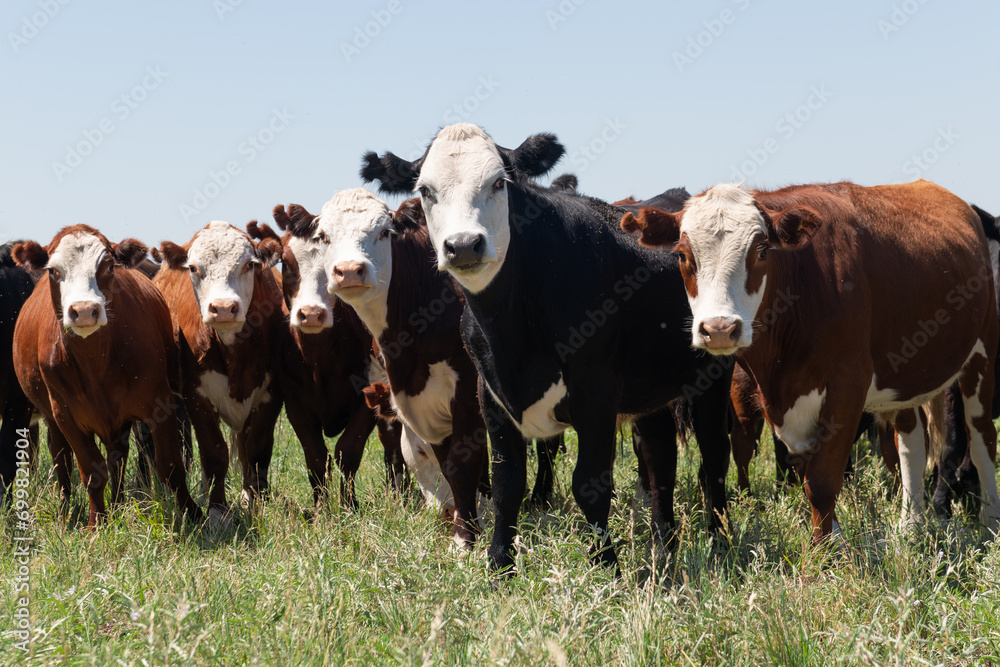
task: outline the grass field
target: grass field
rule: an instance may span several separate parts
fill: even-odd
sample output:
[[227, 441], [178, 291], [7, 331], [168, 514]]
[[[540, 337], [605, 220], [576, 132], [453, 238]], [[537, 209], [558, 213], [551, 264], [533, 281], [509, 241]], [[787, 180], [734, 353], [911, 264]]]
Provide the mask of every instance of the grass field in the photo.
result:
[[[697, 480], [698, 450], [689, 447], [680, 460], [677, 501], [681, 531], [677, 550], [653, 557], [646, 509], [634, 507], [635, 462], [627, 438], [619, 452], [612, 526], [624, 570], [621, 580], [591, 566], [569, 482], [576, 453], [573, 435], [557, 465], [556, 507], [523, 515], [518, 576], [493, 592], [487, 572], [484, 540], [471, 555], [453, 549], [447, 528], [417, 504], [415, 490], [402, 500], [386, 490], [378, 440], [370, 441], [358, 484], [360, 511], [344, 511], [335, 502], [313, 516], [302, 453], [287, 422], [282, 419], [271, 473], [272, 497], [263, 507], [241, 511], [231, 531], [216, 535], [180, 525], [172, 502], [126, 502], [97, 532], [85, 533], [86, 499], [76, 479], [73, 514], [69, 521], [55, 517], [57, 502], [46, 452], [31, 485], [36, 522], [30, 568], [31, 638], [27, 655], [14, 648], [17, 638], [7, 630], [16, 608], [14, 558], [0, 559], [0, 574], [7, 585], [0, 662], [6, 665], [224, 664], [297, 665], [344, 664], [873, 664], [1000, 664], [1000, 549], [964, 514], [947, 526], [934, 522], [911, 536], [896, 532], [899, 498], [889, 498], [882, 464], [864, 451], [837, 508], [847, 543], [839, 553], [807, 547], [810, 531], [807, 504], [799, 489], [772, 500], [773, 456], [759, 456], [752, 465], [753, 496], [732, 502], [734, 533], [726, 549], [708, 539]], [[5, 548], [12, 550], [17, 532], [9, 518], [1, 523]], [[237, 498], [240, 473], [233, 469], [227, 496]], [[489, 509], [483, 518], [487, 537], [492, 529]]]

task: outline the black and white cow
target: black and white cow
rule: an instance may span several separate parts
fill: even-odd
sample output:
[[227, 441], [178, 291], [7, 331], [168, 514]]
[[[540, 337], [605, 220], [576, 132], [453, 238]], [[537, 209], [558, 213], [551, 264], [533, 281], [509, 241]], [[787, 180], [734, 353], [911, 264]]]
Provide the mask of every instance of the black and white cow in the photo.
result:
[[687, 324], [690, 314], [676, 260], [670, 253], [649, 251], [617, 226], [623, 211], [600, 201], [538, 187], [529, 180], [548, 171], [565, 152], [553, 135], [534, 135], [514, 150], [501, 148], [477, 125], [459, 124], [441, 129], [423, 157], [411, 163], [391, 154], [366, 154], [361, 174], [366, 181], [378, 180], [385, 192], [419, 192], [439, 270], [451, 272], [467, 298], [462, 334], [481, 375], [480, 397], [491, 440], [495, 528], [489, 555], [492, 567], [501, 571], [513, 566], [513, 542], [526, 483], [526, 438], [549, 438], [572, 426], [579, 435], [579, 457], [573, 477], [573, 494], [597, 535], [595, 558], [617, 567], [617, 557], [606, 535], [612, 494], [612, 468], [617, 424], [633, 420], [641, 427], [644, 457], [649, 470], [654, 534], [663, 539], [674, 527], [673, 494], [676, 472], [675, 424], [667, 403], [700, 384], [707, 387], [694, 401], [696, 433], [703, 456], [702, 481], [711, 495], [711, 526], [718, 528], [726, 511], [725, 477], [730, 456], [726, 419], [731, 368], [691, 349]]

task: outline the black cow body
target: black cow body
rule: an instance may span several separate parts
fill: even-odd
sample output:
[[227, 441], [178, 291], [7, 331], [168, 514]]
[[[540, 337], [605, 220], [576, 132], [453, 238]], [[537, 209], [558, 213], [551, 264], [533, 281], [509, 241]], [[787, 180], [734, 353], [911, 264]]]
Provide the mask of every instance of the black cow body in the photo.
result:
[[[597, 535], [597, 559], [617, 566], [617, 557], [606, 536], [611, 499], [616, 426], [622, 421], [634, 421], [642, 432], [641, 447], [650, 478], [653, 533], [662, 539], [674, 528], [673, 495], [676, 473], [676, 431], [669, 403], [687, 392], [694, 402], [696, 436], [703, 455], [702, 482], [712, 501], [711, 526], [719, 527], [726, 510], [725, 477], [730, 457], [726, 418], [732, 367], [692, 350], [686, 327], [691, 314], [676, 260], [670, 253], [643, 248], [617, 225], [625, 211], [598, 200], [543, 188], [527, 181], [551, 167], [564, 150], [551, 135], [535, 135], [514, 151], [497, 147], [508, 176], [506, 191], [510, 240], [503, 262], [492, 281], [477, 293], [465, 290], [466, 308], [462, 321], [463, 336], [480, 374], [480, 396], [493, 449], [493, 493], [496, 526], [489, 552], [492, 568], [503, 570], [513, 565], [513, 542], [526, 483], [526, 438], [541, 434], [524, 424], [525, 414], [546, 396], [558, 396], [560, 379], [567, 392], [551, 410], [548, 426], [577, 429], [580, 453], [573, 477], [574, 496]], [[369, 153], [361, 177], [381, 181], [384, 191], [399, 192], [415, 187], [423, 161], [408, 163], [389, 153], [381, 159]]]
[[[0, 356], [0, 415], [2, 422], [0, 429], [0, 489], [5, 504], [9, 500], [6, 490], [14, 479], [17, 467], [17, 448], [18, 432], [28, 428], [31, 420], [32, 406], [20, 386], [14, 371], [13, 358], [11, 353], [15, 324], [22, 307], [34, 288], [35, 278], [25, 269], [16, 265], [11, 258], [11, 250], [19, 241], [13, 241], [0, 247], [0, 350], [4, 351]], [[37, 437], [31, 437], [32, 449], [37, 449]]]

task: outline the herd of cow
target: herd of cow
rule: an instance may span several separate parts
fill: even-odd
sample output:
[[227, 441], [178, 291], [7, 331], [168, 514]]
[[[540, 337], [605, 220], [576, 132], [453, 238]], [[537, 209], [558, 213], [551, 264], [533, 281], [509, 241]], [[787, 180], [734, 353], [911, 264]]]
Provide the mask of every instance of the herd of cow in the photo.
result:
[[[710, 505], [709, 529], [718, 532], [727, 520], [726, 476], [732, 448], [741, 488], [765, 419], [773, 429], [779, 481], [801, 481], [811, 507], [815, 542], [839, 532], [834, 508], [857, 433], [876, 423], [884, 459], [901, 476], [903, 524], [914, 525], [923, 515], [928, 442], [938, 475], [933, 507], [948, 516], [954, 491], [966, 487], [981, 500], [980, 521], [996, 532], [1000, 513], [995, 477], [999, 321], [996, 286], [1000, 239], [995, 218], [928, 181], [866, 188], [849, 183], [793, 186], [770, 192], [719, 184], [694, 197], [677, 188], [648, 200], [609, 203], [579, 194], [572, 175], [538, 186], [565, 151], [553, 135], [534, 135], [515, 149], [502, 148], [474, 124], [442, 128], [421, 158], [408, 162], [391, 153], [364, 155], [361, 177], [387, 193], [419, 193], [395, 210], [361, 187], [337, 193], [316, 216], [297, 204], [273, 209], [280, 235], [267, 224], [211, 222], [183, 246], [166, 241], [151, 250], [132, 238], [116, 244], [85, 224], [66, 227], [45, 247], [33, 241], [10, 242], [0, 256], [0, 336], [13, 351], [0, 359], [0, 470], [7, 500], [17, 474], [14, 441], [34, 416], [43, 418], [64, 506], [69, 504], [73, 456], [89, 496], [91, 528], [106, 514], [105, 490], [120, 498], [131, 429], [142, 430], [140, 472], [151, 462], [189, 520], [206, 519], [188, 489], [191, 426], [196, 436], [209, 522], [226, 524], [230, 515], [224, 488], [230, 452], [219, 423], [230, 426], [241, 467], [243, 501], [265, 497], [276, 422], [283, 406], [303, 449], [315, 500], [320, 502], [338, 465], [343, 503], [355, 505], [354, 480], [368, 436], [378, 427], [390, 486], [402, 490], [411, 472], [428, 504], [441, 512], [458, 544], [471, 548], [478, 531], [477, 494], [491, 494], [496, 520], [488, 559], [495, 570], [512, 568], [518, 516], [527, 491], [527, 440], [536, 439], [539, 466], [531, 502], [546, 503], [552, 497], [552, 466], [566, 428], [576, 429], [580, 449], [572, 479], [573, 495], [594, 531], [594, 560], [616, 566], [608, 530], [616, 433], [628, 421], [656, 540], [668, 542], [673, 531], [678, 427], [692, 430], [701, 453], [700, 482]], [[323, 440], [339, 436], [332, 456]]]

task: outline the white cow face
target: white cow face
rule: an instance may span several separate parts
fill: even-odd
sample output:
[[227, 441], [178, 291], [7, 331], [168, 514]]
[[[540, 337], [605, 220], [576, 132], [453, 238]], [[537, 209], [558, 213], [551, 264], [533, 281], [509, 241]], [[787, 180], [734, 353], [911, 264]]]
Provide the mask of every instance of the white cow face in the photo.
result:
[[470, 124], [457, 124], [441, 129], [422, 158], [410, 163], [388, 152], [380, 158], [374, 153], [366, 154], [361, 172], [363, 179], [380, 181], [382, 191], [396, 193], [419, 192], [431, 240], [435, 249], [439, 270], [449, 271], [467, 291], [475, 293], [485, 289], [499, 272], [507, 255], [511, 241], [509, 184], [544, 175], [566, 151], [552, 134], [532, 135], [513, 151], [499, 146], [480, 128]]
[[255, 244], [247, 234], [226, 222], [213, 221], [195, 235], [186, 248], [165, 241], [160, 247], [164, 259], [172, 269], [187, 269], [190, 273], [192, 285], [204, 323], [216, 329], [224, 344], [230, 345], [235, 342], [237, 333], [243, 328], [253, 296], [255, 272], [266, 269], [276, 260], [280, 250], [280, 243], [269, 238]]
[[815, 213], [803, 207], [793, 206], [778, 212], [771, 212], [758, 205], [753, 194], [734, 185], [718, 185], [689, 200], [681, 214], [673, 214], [653, 209], [642, 209], [638, 218], [626, 213], [621, 224], [626, 231], [641, 231], [640, 243], [653, 246], [677, 242], [674, 247], [692, 311], [692, 345], [718, 355], [731, 354], [752, 344], [772, 264], [768, 253], [799, 247], [808, 239], [808, 231], [819, 221]]
[[291, 296], [289, 305], [290, 325], [306, 334], [315, 334], [333, 326], [332, 297], [329, 291], [329, 277], [326, 265], [326, 260], [329, 249], [329, 240], [324, 232], [320, 232], [309, 238], [290, 237], [285, 246], [283, 257], [283, 273], [286, 281], [294, 273], [294, 292]]
[[63, 229], [46, 249], [34, 242], [27, 242], [14, 247], [12, 255], [17, 263], [33, 270], [47, 270], [54, 304], [64, 330], [83, 338], [90, 336], [108, 323], [108, 308], [113, 305], [113, 282], [116, 263], [127, 268], [134, 266], [146, 255], [146, 247], [133, 239], [128, 239], [119, 244], [112, 244], [95, 229], [82, 225]]
[[385, 203], [363, 187], [337, 193], [332, 200], [325, 204], [319, 217], [316, 232], [325, 236], [327, 240], [325, 258], [328, 275], [327, 290], [354, 308], [373, 334], [377, 336], [385, 326], [385, 310], [392, 273], [392, 213]]
[[500, 269], [509, 247], [511, 235], [508, 213], [507, 175], [503, 161], [494, 141], [477, 126], [465, 124], [445, 128], [439, 133], [428, 150], [416, 186], [427, 221], [429, 234], [437, 255], [439, 270], [448, 271], [470, 292], [479, 292], [491, 282]]

